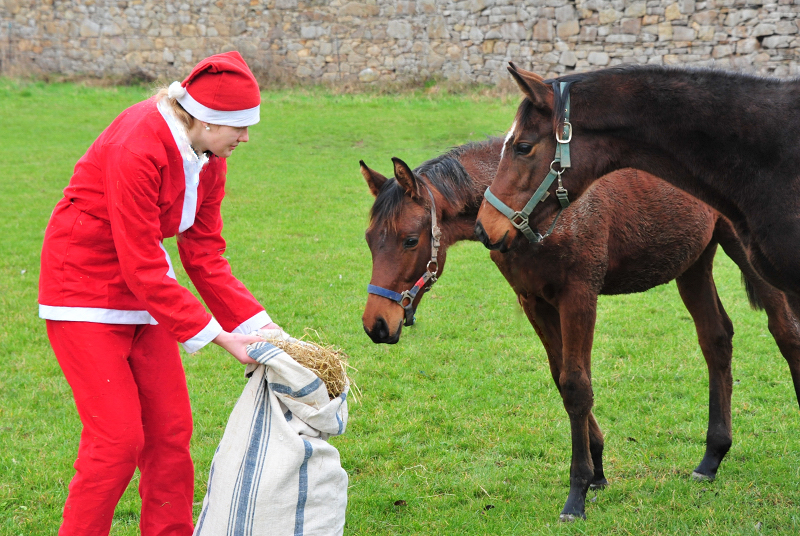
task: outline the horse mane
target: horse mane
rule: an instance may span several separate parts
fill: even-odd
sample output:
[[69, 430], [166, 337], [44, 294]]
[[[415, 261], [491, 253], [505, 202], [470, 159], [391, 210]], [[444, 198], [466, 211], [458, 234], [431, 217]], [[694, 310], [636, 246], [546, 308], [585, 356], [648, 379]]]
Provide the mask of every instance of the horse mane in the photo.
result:
[[631, 65], [622, 65], [584, 72], [564, 75], [554, 79], [548, 79], [543, 82], [550, 84], [555, 81], [571, 83], [577, 83], [602, 77], [622, 74], [631, 75], [667, 75], [671, 77], [690, 76], [700, 76], [738, 82], [747, 81], [758, 83], [778, 83], [794, 81], [798, 79], [782, 79], [766, 76], [726, 70], [712, 67], [702, 67], [671, 65], [647, 65], [633, 64]]
[[[413, 170], [415, 174], [422, 183], [433, 187], [438, 190], [448, 203], [459, 206], [463, 205], [471, 201], [483, 192], [461, 163], [462, 156], [468, 153], [481, 150], [493, 143], [497, 142], [498, 138], [489, 138], [483, 141], [473, 142], [452, 148], [445, 153], [425, 162]], [[406, 193], [403, 187], [393, 178], [386, 181], [378, 194], [370, 212], [370, 225], [378, 222], [389, 221], [391, 226], [400, 216], [402, 203]], [[422, 192], [423, 203], [428, 206], [430, 202], [426, 192]]]

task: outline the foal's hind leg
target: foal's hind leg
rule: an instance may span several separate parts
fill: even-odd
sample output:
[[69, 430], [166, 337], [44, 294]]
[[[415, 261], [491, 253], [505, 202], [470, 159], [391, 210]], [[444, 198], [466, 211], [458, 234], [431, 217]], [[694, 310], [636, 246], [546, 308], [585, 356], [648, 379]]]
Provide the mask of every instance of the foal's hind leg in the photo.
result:
[[[561, 393], [561, 387], [559, 383], [563, 361], [562, 354], [562, 345], [561, 322], [558, 310], [542, 299], [533, 296], [527, 297], [519, 295], [519, 302], [540, 339], [546, 351], [552, 377], [557, 388]], [[603, 465], [604, 436], [592, 412], [589, 413], [589, 445], [594, 468], [594, 476], [590, 485], [591, 489], [600, 489], [609, 484], [604, 474]]]
[[732, 376], [731, 369], [733, 326], [719, 299], [713, 279], [712, 272], [713, 259], [716, 251], [716, 243], [712, 243], [689, 269], [676, 279], [677, 285], [682, 299], [694, 321], [700, 346], [707, 364], [709, 375], [709, 415], [705, 455], [693, 474], [695, 478], [713, 480], [720, 464], [732, 444], [731, 421]]

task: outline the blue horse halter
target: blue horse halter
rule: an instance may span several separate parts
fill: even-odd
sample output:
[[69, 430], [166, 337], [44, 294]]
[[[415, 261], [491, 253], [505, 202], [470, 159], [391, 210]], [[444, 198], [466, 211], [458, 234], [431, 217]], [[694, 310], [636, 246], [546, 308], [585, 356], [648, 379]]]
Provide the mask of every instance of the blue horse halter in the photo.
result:
[[[494, 207], [508, 218], [512, 225], [523, 233], [531, 243], [539, 243], [551, 234], [561, 213], [569, 204], [568, 191], [562, 186], [561, 175], [571, 164], [569, 146], [572, 136], [572, 127], [569, 121], [570, 108], [569, 87], [572, 83], [553, 81], [555, 104], [554, 108], [558, 110], [563, 105], [564, 118], [556, 132], [557, 145], [554, 159], [551, 163], [549, 172], [523, 209], [519, 211], [514, 211], [499, 199], [487, 188], [484, 195], [485, 199]], [[561, 207], [547, 232], [543, 235], [529, 226], [529, 219], [531, 213], [537, 204], [544, 201], [549, 195], [548, 189], [557, 179], [558, 185], [555, 193]], [[558, 164], [559, 170], [553, 169]]]
[[368, 293], [377, 295], [391, 300], [399, 304], [404, 310], [405, 319], [404, 326], [412, 326], [415, 322], [415, 312], [413, 303], [419, 291], [424, 288], [427, 291], [437, 279], [438, 267], [438, 250], [440, 246], [441, 231], [437, 223], [435, 202], [431, 190], [425, 185], [431, 200], [431, 222], [432, 220], [431, 233], [432, 237], [431, 246], [432, 251], [430, 260], [426, 266], [426, 271], [423, 276], [419, 279], [411, 289], [404, 291], [400, 293], [371, 284], [367, 287]]

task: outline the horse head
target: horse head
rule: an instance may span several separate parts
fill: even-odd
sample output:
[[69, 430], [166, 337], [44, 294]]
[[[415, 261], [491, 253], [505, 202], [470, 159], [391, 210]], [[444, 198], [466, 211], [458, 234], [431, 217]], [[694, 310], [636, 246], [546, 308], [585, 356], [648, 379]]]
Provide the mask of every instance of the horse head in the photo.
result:
[[[361, 171], [375, 200], [370, 217], [370, 224], [365, 234], [371, 252], [373, 265], [368, 297], [362, 321], [365, 330], [374, 343], [398, 343], [403, 325], [413, 324], [413, 316], [421, 297], [440, 273], [445, 261], [445, 248], [439, 249], [437, 220], [443, 216], [441, 208], [445, 203], [438, 191], [424, 182], [400, 158], [394, 158], [394, 179], [388, 179], [360, 161]], [[441, 210], [437, 215], [437, 204]]]
[[478, 213], [475, 233], [487, 248], [505, 252], [525, 241], [537, 242], [544, 238], [548, 227], [552, 228], [560, 211], [567, 206], [569, 201], [584, 191], [590, 181], [584, 180], [587, 175], [575, 172], [570, 167], [591, 157], [586, 139], [572, 138], [572, 126], [569, 121], [567, 94], [557, 93], [553, 86], [537, 74], [520, 69], [510, 62], [508, 69], [525, 97], [518, 109], [513, 123], [505, 139], [497, 172]]

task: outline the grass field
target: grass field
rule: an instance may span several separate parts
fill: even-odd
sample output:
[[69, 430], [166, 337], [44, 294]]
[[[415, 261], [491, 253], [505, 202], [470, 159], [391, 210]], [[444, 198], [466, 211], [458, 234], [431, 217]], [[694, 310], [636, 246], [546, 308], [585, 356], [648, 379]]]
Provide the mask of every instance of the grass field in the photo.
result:
[[[461, 244], [451, 249], [443, 277], [423, 300], [414, 328], [406, 328], [397, 346], [374, 345], [364, 334], [360, 321], [371, 269], [370, 254], [363, 237], [372, 198], [359, 172], [358, 161], [389, 175], [393, 155], [415, 166], [455, 145], [503, 133], [510, 124], [518, 99], [474, 94], [336, 95], [321, 90], [264, 93], [261, 123], [251, 129], [251, 140], [231, 156], [225, 214], [228, 255], [234, 270], [287, 332], [298, 336], [309, 327], [350, 354], [362, 396], [351, 408], [347, 434], [332, 440], [350, 477], [347, 535], [708, 534], [800, 534], [800, 414], [786, 366], [766, 327], [765, 315], [749, 310], [736, 267], [720, 253], [715, 270], [719, 292], [735, 326], [733, 424], [735, 442], [714, 483], [695, 483], [688, 476], [703, 455], [707, 409], [707, 374], [691, 321], [672, 283], [639, 295], [601, 298], [593, 356], [595, 413], [606, 434], [605, 467], [611, 486], [588, 497], [586, 522], [564, 525], [556, 522], [567, 493], [570, 447], [568, 419], [552, 382], [541, 345], [516, 304], [515, 297], [478, 243]], [[36, 306], [39, 253], [46, 221], [78, 158], [118, 112], [149, 94], [142, 88], [95, 88], [78, 85], [26, 83], [0, 79], [0, 274], [0, 535], [55, 535], [81, 430], [69, 389], [52, 354]], [[210, 461], [230, 412], [245, 383], [242, 367], [214, 345], [184, 359], [195, 418], [196, 513], [204, 495]], [[116, 510], [112, 535], [138, 535], [138, 498], [135, 478]], [[167, 245], [177, 260], [173, 241]]]

